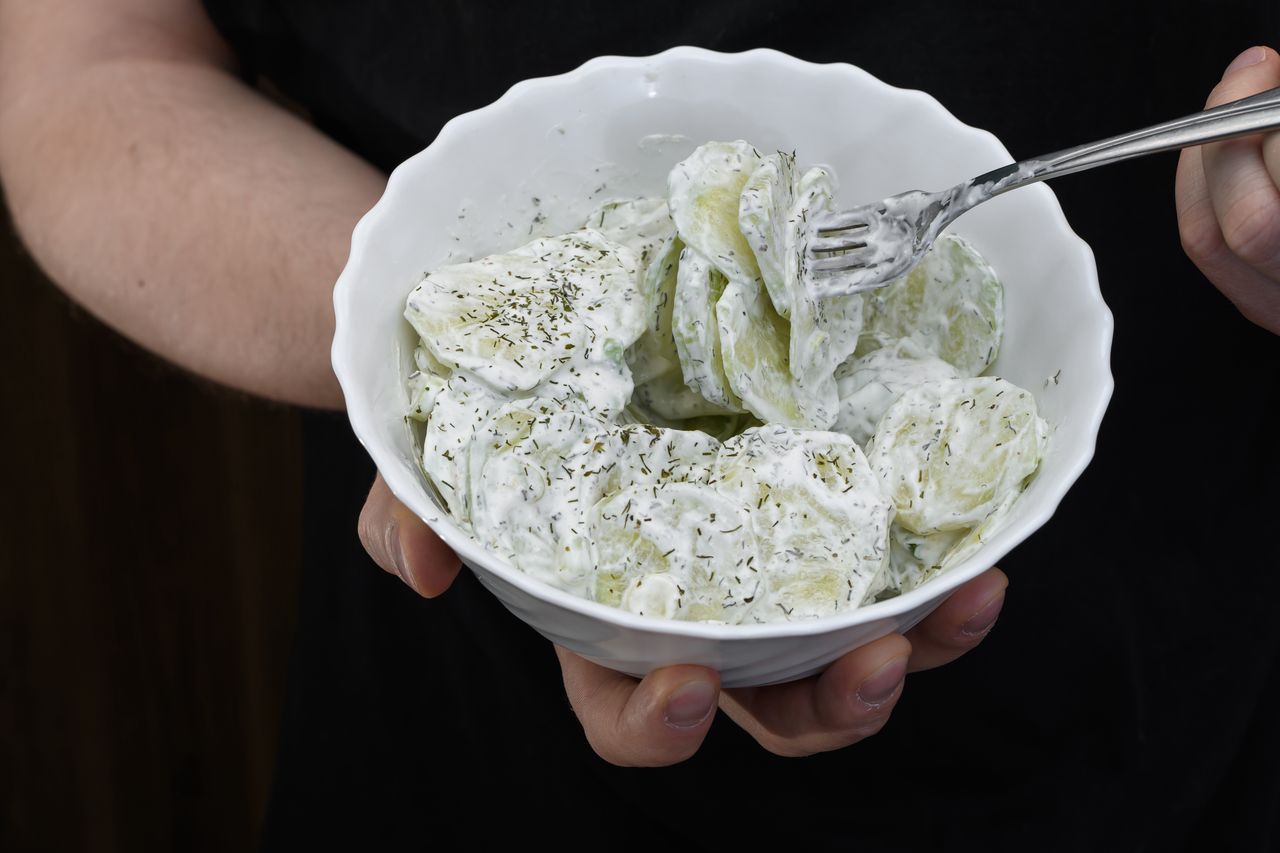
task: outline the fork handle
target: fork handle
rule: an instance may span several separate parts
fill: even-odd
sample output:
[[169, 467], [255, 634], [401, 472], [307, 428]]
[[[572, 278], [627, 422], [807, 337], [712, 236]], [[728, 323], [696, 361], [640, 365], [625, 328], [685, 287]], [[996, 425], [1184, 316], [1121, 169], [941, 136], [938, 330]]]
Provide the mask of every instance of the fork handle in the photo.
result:
[[1039, 181], [1149, 154], [1178, 149], [1280, 128], [1280, 86], [1260, 93], [1171, 121], [1001, 167], [974, 178], [966, 184], [968, 199], [964, 209], [999, 194]]

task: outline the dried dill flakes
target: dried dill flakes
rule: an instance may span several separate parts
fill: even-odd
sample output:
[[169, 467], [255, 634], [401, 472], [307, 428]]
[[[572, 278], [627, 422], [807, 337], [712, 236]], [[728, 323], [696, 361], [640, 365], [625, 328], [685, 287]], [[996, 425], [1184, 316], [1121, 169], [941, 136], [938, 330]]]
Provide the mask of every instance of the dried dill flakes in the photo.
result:
[[[534, 240], [523, 248], [425, 273], [405, 312], [424, 341], [410, 382], [410, 414], [425, 425], [422, 464], [453, 513], [484, 543], [548, 583], [643, 615], [730, 622], [818, 618], [906, 587], [979, 542], [1011, 500], [1000, 470], [984, 471], [976, 481], [1006, 497], [973, 531], [909, 533], [895, 521], [939, 511], [938, 481], [963, 475], [983, 447], [1019, 471], [1039, 460], [1026, 444], [1041, 433], [1029, 395], [967, 390], [962, 399], [938, 399], [910, 412], [907, 441], [874, 432], [883, 414], [907, 389], [984, 368], [997, 358], [1003, 319], [999, 284], [968, 245], [945, 237], [914, 285], [909, 275], [897, 293], [918, 292], [928, 309], [908, 318], [893, 287], [865, 299], [816, 301], [795, 286], [810, 274], [801, 251], [812, 211], [830, 202], [830, 175], [820, 169], [797, 173], [794, 152], [768, 155], [742, 142], [709, 144], [672, 170], [672, 200], [605, 201], [574, 233]], [[876, 465], [893, 448], [914, 455], [916, 468]], [[692, 212], [726, 186], [731, 203]], [[540, 198], [533, 195], [530, 230], [547, 220]], [[601, 175], [590, 195], [605, 196], [610, 186]], [[924, 379], [919, 364], [943, 365]], [[797, 427], [829, 428], [858, 438]], [[905, 485], [904, 501], [888, 497]]]

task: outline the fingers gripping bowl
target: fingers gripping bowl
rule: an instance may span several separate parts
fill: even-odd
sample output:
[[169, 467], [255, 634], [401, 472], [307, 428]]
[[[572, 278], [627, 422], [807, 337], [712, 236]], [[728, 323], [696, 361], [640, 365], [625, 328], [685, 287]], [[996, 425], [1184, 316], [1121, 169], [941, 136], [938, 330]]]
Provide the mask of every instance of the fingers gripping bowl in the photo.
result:
[[1005, 335], [998, 357], [989, 371], [1033, 392], [1052, 434], [1038, 472], [1001, 527], [976, 553], [914, 590], [823, 619], [754, 625], [724, 625], [654, 619], [581, 598], [537, 580], [481, 546], [448, 514], [420, 467], [415, 436], [403, 417], [408, 401], [403, 378], [411, 372], [416, 337], [403, 317], [405, 297], [430, 269], [512, 249], [532, 234], [566, 233], [577, 229], [591, 210], [608, 198], [663, 196], [669, 170], [707, 139], [749, 139], [763, 150], [798, 150], [805, 162], [829, 164], [842, 181], [838, 201], [846, 206], [913, 187], [939, 186], [1012, 160], [994, 136], [961, 124], [928, 95], [889, 87], [850, 65], [811, 65], [769, 50], [730, 55], [679, 47], [651, 58], [599, 58], [566, 75], [520, 83], [494, 104], [451, 121], [431, 146], [396, 169], [381, 200], [356, 227], [350, 259], [334, 290], [337, 325], [333, 356], [354, 429], [395, 495], [433, 528], [508, 608], [550, 640], [607, 666], [637, 675], [671, 663], [698, 663], [718, 669], [726, 687], [775, 683], [810, 675], [850, 649], [918, 622], [958, 586], [980, 573], [1043, 524], [1089, 461], [1112, 385], [1108, 364], [1112, 320], [1100, 296], [1091, 252], [1068, 226], [1051, 192], [1042, 185], [1004, 196], [966, 216], [955, 230], [979, 249], [1004, 280]]

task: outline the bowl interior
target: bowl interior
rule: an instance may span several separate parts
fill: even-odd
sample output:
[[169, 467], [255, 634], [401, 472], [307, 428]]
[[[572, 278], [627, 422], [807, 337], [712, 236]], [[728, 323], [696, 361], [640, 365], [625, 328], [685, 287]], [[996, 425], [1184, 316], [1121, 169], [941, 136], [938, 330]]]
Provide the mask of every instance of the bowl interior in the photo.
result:
[[[413, 437], [401, 416], [408, 402], [403, 386], [415, 340], [401, 314], [405, 297], [427, 269], [517, 246], [536, 235], [572, 231], [602, 200], [664, 194], [668, 170], [704, 141], [746, 139], [762, 150], [795, 150], [798, 165], [828, 164], [840, 180], [839, 202], [846, 207], [908, 189], [939, 189], [1012, 160], [994, 136], [961, 123], [926, 94], [889, 87], [850, 65], [811, 65], [768, 50], [729, 55], [681, 47], [653, 58], [599, 58], [567, 75], [520, 83], [496, 103], [452, 121], [430, 147], [395, 170], [384, 197], [355, 230], [351, 257], [334, 293], [338, 321], [333, 356], [355, 430], [395, 494], [426, 521], [473, 566], [493, 572], [549, 601], [623, 624], [639, 618], [542, 586], [482, 549], [442, 512], [416, 462]], [[974, 576], [1044, 523], [1090, 458], [1111, 387], [1108, 359], [1112, 320], [1100, 297], [1091, 252], [1068, 226], [1051, 191], [1038, 185], [999, 197], [964, 216], [951, 229], [974, 243], [999, 273], [1006, 286], [1006, 336], [992, 371], [1033, 392], [1054, 433], [1040, 471], [1001, 531], [974, 557], [910, 594], [821, 622], [856, 623], [915, 605]], [[670, 623], [672, 632], [814, 631], [813, 625], [711, 626]]]

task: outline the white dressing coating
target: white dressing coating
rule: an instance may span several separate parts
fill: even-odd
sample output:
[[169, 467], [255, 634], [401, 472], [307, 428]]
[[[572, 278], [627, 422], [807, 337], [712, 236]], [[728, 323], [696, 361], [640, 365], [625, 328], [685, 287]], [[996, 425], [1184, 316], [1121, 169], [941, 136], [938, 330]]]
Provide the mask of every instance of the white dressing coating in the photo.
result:
[[856, 349], [863, 323], [863, 298], [861, 294], [822, 298], [816, 296], [813, 279], [807, 268], [806, 255], [807, 243], [812, 234], [807, 221], [830, 207], [835, 190], [834, 177], [824, 168], [812, 168], [800, 177], [794, 193], [794, 203], [788, 214], [783, 253], [786, 260], [786, 287], [791, 296], [792, 307], [789, 355], [792, 375], [797, 381], [825, 399], [835, 392], [830, 388], [836, 368]]
[[669, 573], [655, 573], [634, 576], [623, 588], [618, 604], [621, 609], [638, 614], [671, 619], [677, 617], [683, 607], [683, 596], [686, 591], [681, 585], [682, 576]]
[[749, 177], [762, 164], [759, 152], [745, 141], [727, 142], [710, 142], [700, 147], [673, 168], [668, 178], [669, 204], [672, 218], [682, 241], [718, 268], [728, 278], [754, 280], [760, 277], [754, 255], [739, 226], [740, 196]]
[[[471, 522], [472, 497], [477, 483], [471, 476], [471, 447], [490, 418], [508, 400], [466, 371], [455, 371], [436, 398], [424, 434], [422, 465], [455, 516], [462, 522]], [[534, 390], [538, 393], [530, 399], [539, 401], [540, 407], [569, 412], [605, 423], [622, 412], [631, 389], [630, 381], [617, 373], [592, 367], [581, 369], [567, 365]]]
[[732, 409], [711, 402], [685, 383], [678, 347], [673, 332], [673, 317], [676, 298], [677, 269], [683, 245], [673, 233], [657, 250], [642, 280], [642, 290], [649, 305], [647, 327], [627, 355], [636, 386], [633, 399], [637, 408], [643, 411], [649, 420], [661, 423], [732, 413]]
[[672, 330], [685, 383], [705, 399], [727, 410], [741, 411], [742, 401], [734, 392], [726, 375], [719, 329], [716, 320], [716, 309], [727, 283], [724, 274], [706, 257], [687, 245], [679, 257], [672, 321]]
[[890, 526], [889, 547], [889, 559], [881, 572], [873, 580], [865, 595], [864, 603], [875, 601], [886, 593], [893, 595], [909, 592], [924, 583], [942, 570], [943, 559], [956, 542], [965, 537], [964, 531], [941, 531], [925, 536], [912, 533], [895, 522]]
[[[803, 260], [809, 212], [830, 203], [831, 176], [822, 169], [811, 170], [796, 181], [792, 155], [777, 154], [762, 158], [753, 147], [740, 142], [705, 144], [673, 169], [669, 180], [672, 212], [680, 238], [689, 246], [681, 257], [674, 325], [686, 383], [715, 403], [731, 408], [737, 402], [762, 421], [825, 429], [834, 422], [838, 406], [833, 370], [855, 347], [861, 323], [860, 297], [820, 303], [809, 294]], [[715, 339], [702, 329], [707, 301], [712, 301], [719, 334]], [[704, 287], [701, 272], [709, 264], [728, 280], [725, 285], [712, 274]], [[721, 392], [720, 366], [728, 393]], [[705, 359], [718, 352], [720, 362]]]
[[675, 227], [664, 198], [641, 198], [608, 202], [600, 206], [587, 217], [584, 227], [598, 231], [611, 241], [625, 246], [631, 250], [637, 258], [639, 272], [643, 274], [655, 257], [659, 249], [675, 235]]
[[421, 422], [426, 422], [434, 405], [435, 399], [444, 388], [448, 380], [449, 370], [434, 359], [426, 348], [420, 345], [415, 348], [414, 355], [415, 368], [406, 379], [406, 387], [410, 402], [406, 417]]
[[745, 507], [759, 545], [763, 569], [768, 583], [755, 612], [759, 621], [817, 618], [859, 606], [874, 579], [881, 573], [888, 559], [888, 533], [894, 505], [882, 492], [880, 481], [860, 449], [849, 437], [837, 433], [802, 430], [772, 425], [750, 429], [724, 443], [712, 471], [712, 486]]
[[938, 570], [944, 570], [969, 558], [1003, 525], [1021, 493], [1021, 490], [1008, 492], [998, 505], [982, 521], [952, 543], [938, 562]]
[[948, 235], [915, 270], [876, 296], [824, 298], [805, 261], [810, 218], [831, 208], [835, 179], [825, 168], [796, 169], [794, 154], [762, 154], [742, 141], [704, 144], [669, 173], [669, 197], [611, 201], [595, 209], [581, 230], [427, 274], [407, 299], [405, 315], [421, 338], [406, 385], [409, 419], [424, 422], [422, 468], [454, 517], [485, 545], [529, 574], [566, 591], [651, 617], [734, 623], [821, 618], [912, 589], [971, 555], [1004, 522], [1044, 451], [1045, 429], [1029, 393], [997, 378], [958, 379], [985, 370], [999, 349], [1004, 291], [973, 247]]
[[729, 282], [715, 307], [724, 368], [728, 382], [747, 410], [764, 422], [825, 430], [834, 422], [838, 411], [838, 398], [833, 377], [816, 389], [803, 386], [792, 375], [788, 354], [790, 333], [788, 322], [775, 311], [759, 279], [737, 279]]
[[[728, 408], [745, 409], [763, 421], [817, 428], [827, 428], [834, 420], [837, 404], [834, 382], [829, 375], [823, 387], [805, 387], [793, 377], [789, 361], [790, 329], [768, 295], [752, 248], [742, 230], [740, 219], [743, 189], [765, 160], [753, 146], [741, 142], [704, 144], [672, 169], [669, 178], [669, 204], [679, 237], [686, 245], [677, 275], [677, 298], [673, 323], [686, 383], [708, 400]], [[773, 224], [761, 219], [761, 227], [771, 231]], [[704, 278], [702, 272], [709, 265], [713, 270]], [[706, 327], [708, 315], [715, 321]]]
[[627, 361], [631, 368], [634, 382], [638, 386], [664, 374], [681, 371], [679, 356], [672, 330], [672, 321], [677, 282], [677, 268], [683, 245], [673, 233], [655, 252], [640, 281], [641, 293], [646, 305], [646, 327], [627, 354]]
[[922, 383], [906, 392], [890, 406], [878, 427], [867, 455], [897, 509], [897, 520], [906, 530], [920, 534], [967, 529], [983, 521], [1007, 496], [1021, 491], [1024, 482], [1037, 468], [1043, 449], [1047, 430], [1030, 393], [997, 377], [980, 377]]
[[451, 368], [468, 370], [501, 393], [529, 392], [561, 367], [576, 363], [607, 363], [625, 371], [624, 352], [644, 330], [645, 305], [636, 288], [638, 265], [634, 252], [590, 229], [556, 237], [541, 238], [511, 252], [439, 269], [429, 275], [409, 294], [405, 315], [435, 360]]
[[592, 598], [650, 616], [656, 611], [670, 618], [705, 621], [740, 622], [751, 612], [764, 580], [753, 564], [757, 561], [755, 540], [742, 507], [707, 485], [675, 482], [649, 486], [639, 485], [624, 489], [595, 506], [590, 533], [596, 546], [598, 564]]
[[519, 556], [521, 568], [529, 574], [577, 594], [584, 594], [595, 563], [587, 531], [587, 514], [604, 493], [609, 439], [608, 425], [592, 415], [563, 410], [557, 403], [542, 398], [509, 402], [498, 409], [476, 433], [470, 445], [471, 521], [474, 534], [487, 546]]
[[977, 376], [987, 369], [997, 357], [1003, 332], [1003, 288], [995, 272], [971, 245], [959, 237], [948, 234], [941, 237], [909, 273], [885, 287], [865, 294], [866, 316], [857, 352], [861, 355], [890, 344], [903, 337], [910, 337], [931, 353], [955, 366], [962, 376]]
[[880, 420], [893, 402], [910, 388], [925, 382], [958, 378], [959, 374], [952, 365], [933, 356], [910, 338], [903, 338], [891, 345], [850, 360], [837, 369], [836, 374], [840, 404], [839, 414], [833, 430], [849, 435], [864, 449], [873, 435]]
[[789, 355], [792, 376], [819, 397], [829, 396], [833, 370], [855, 350], [862, 325], [862, 295], [819, 298], [806, 259], [807, 242], [812, 236], [809, 220], [830, 209], [835, 190], [834, 176], [825, 168], [815, 167], [797, 175], [792, 154], [780, 152], [767, 156], [745, 185], [739, 207], [739, 225], [750, 243], [772, 303], [779, 316], [790, 319]]
[[721, 445], [719, 440], [701, 431], [663, 428], [647, 424], [611, 426], [609, 459], [606, 465], [605, 488], [611, 494], [631, 487], [673, 482], [706, 483]]
[[998, 530], [1018, 498], [1020, 490], [1009, 493], [989, 515], [970, 530], [939, 531], [925, 535], [913, 533], [895, 521], [890, 528], [890, 558], [883, 571], [873, 581], [867, 592], [864, 604], [889, 596], [909, 592], [943, 571], [962, 562], [978, 550], [987, 539]]
[[739, 202], [738, 218], [740, 230], [750, 247], [775, 310], [781, 317], [790, 317], [792, 297], [788, 287], [786, 249], [790, 240], [788, 218], [795, 202], [795, 153], [778, 152], [766, 156], [744, 185]]
[[422, 462], [423, 468], [436, 487], [451, 513], [463, 523], [469, 523], [471, 510], [469, 467], [470, 445], [475, 434], [489, 418], [493, 410], [504, 403], [503, 398], [465, 371], [458, 371], [452, 375], [442, 390], [435, 398], [424, 436]]

